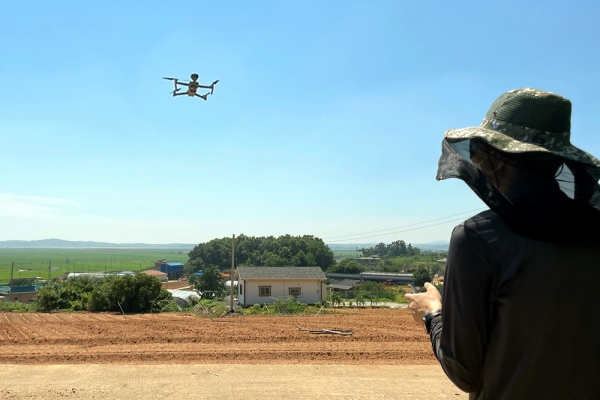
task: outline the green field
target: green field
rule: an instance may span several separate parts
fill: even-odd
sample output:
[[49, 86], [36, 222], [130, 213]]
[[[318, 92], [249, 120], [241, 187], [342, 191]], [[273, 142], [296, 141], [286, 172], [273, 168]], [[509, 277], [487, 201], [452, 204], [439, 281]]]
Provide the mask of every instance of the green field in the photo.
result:
[[55, 277], [71, 272], [104, 272], [137, 271], [147, 269], [154, 266], [154, 261], [165, 259], [169, 262], [178, 262], [185, 263], [188, 259], [188, 254], [191, 249], [49, 249], [24, 249], [0, 249], [0, 284], [6, 284], [10, 279], [11, 265], [14, 261], [14, 278], [25, 277], [40, 277], [44, 279]]
[[352, 258], [354, 259], [358, 257], [362, 257], [362, 253], [360, 251], [343, 249], [341, 250], [332, 250], [334, 254], [334, 258], [339, 259], [343, 259]]

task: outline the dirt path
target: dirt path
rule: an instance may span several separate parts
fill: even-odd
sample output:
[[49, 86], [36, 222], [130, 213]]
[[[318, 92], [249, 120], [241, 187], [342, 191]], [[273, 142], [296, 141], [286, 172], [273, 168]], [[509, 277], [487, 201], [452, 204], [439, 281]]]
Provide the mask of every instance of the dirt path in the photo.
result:
[[[143, 314], [126, 316], [104, 313], [70, 313], [36, 314], [3, 313], [0, 317], [0, 364], [49, 364], [122, 363], [131, 364], [202, 363], [269, 364], [330, 364], [433, 365], [437, 363], [431, 352], [429, 340], [422, 327], [414, 323], [407, 310], [389, 310], [354, 309], [353, 313], [295, 317], [240, 316], [210, 320], [189, 315], [173, 314]], [[298, 331], [297, 326], [306, 329], [343, 329], [354, 331], [352, 336], [318, 335]]]
[[319, 400], [380, 399], [468, 399], [467, 395], [452, 385], [439, 366], [431, 365], [410, 366], [406, 365], [279, 365], [196, 364], [118, 365], [101, 364], [97, 365], [0, 365], [0, 399], [171, 399], [175, 400], [190, 399], [242, 400], [263, 399]]

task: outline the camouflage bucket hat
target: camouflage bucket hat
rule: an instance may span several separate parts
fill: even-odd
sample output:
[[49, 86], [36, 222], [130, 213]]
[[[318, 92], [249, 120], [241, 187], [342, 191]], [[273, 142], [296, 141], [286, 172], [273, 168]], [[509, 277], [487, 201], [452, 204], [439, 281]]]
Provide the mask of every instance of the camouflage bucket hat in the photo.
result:
[[542, 152], [551, 153], [567, 159], [600, 168], [600, 161], [588, 153], [572, 145], [570, 141], [570, 132], [571, 102], [566, 98], [553, 93], [531, 88], [523, 88], [509, 91], [503, 94], [495, 100], [480, 126], [445, 131], [445, 138], [451, 142], [475, 138], [480, 138], [499, 150], [511, 153]]

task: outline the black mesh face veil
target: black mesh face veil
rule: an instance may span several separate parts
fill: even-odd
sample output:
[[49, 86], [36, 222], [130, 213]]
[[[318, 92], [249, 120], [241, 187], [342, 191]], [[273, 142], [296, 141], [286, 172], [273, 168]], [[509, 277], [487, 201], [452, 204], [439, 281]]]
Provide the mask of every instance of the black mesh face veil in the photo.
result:
[[487, 206], [501, 217], [518, 233], [545, 241], [574, 242], [600, 241], [600, 186], [598, 182], [600, 171], [598, 167], [566, 159], [556, 159], [556, 171], [545, 177], [522, 170], [507, 190], [499, 191], [487, 175], [474, 166], [471, 157], [471, 139], [452, 140], [444, 139], [442, 143], [442, 154], [438, 164], [437, 180], [456, 178], [463, 180]]

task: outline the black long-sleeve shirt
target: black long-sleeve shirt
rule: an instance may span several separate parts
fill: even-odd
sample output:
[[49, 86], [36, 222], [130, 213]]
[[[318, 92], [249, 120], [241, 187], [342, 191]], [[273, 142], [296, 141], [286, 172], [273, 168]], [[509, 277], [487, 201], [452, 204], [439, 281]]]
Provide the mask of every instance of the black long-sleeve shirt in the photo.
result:
[[451, 239], [444, 285], [442, 316], [432, 318], [430, 335], [434, 352], [446, 374], [459, 388], [470, 393], [470, 399], [600, 399], [600, 243], [584, 244], [550, 243], [522, 236], [513, 232], [497, 214], [488, 210], [466, 221], [454, 229]]

